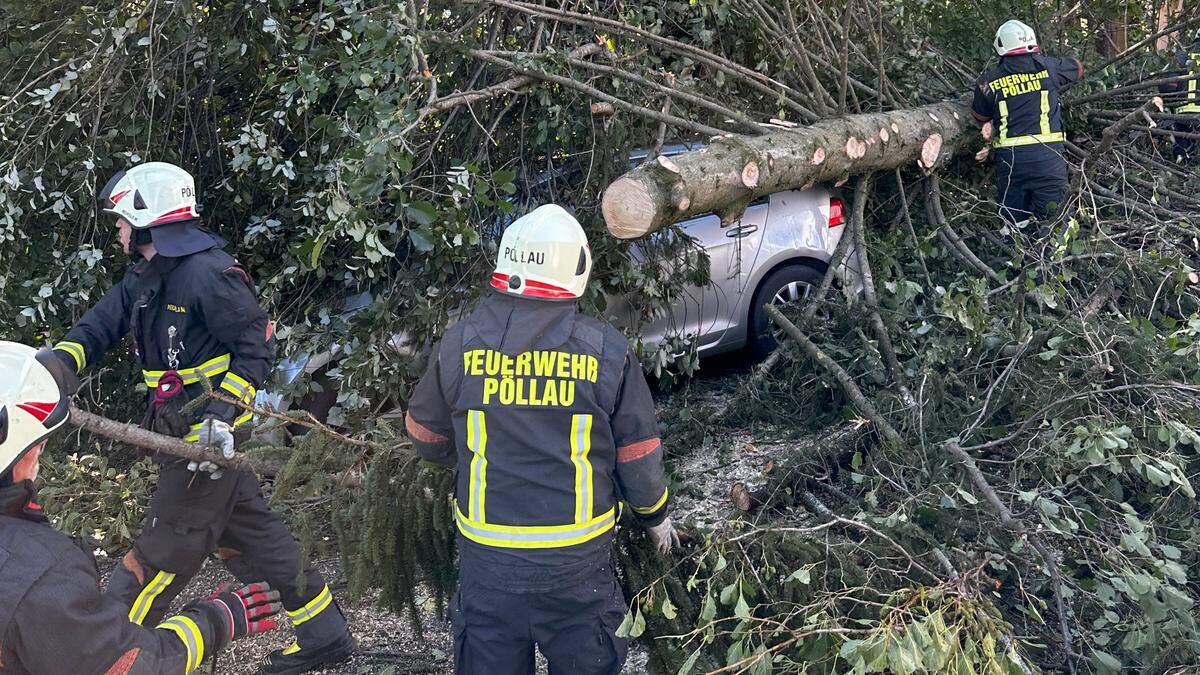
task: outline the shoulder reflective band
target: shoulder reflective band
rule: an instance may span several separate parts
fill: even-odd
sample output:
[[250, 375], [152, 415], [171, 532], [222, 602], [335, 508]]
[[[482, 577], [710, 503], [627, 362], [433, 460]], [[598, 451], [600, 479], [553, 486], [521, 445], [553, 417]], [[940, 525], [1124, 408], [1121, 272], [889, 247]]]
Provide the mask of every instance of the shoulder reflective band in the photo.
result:
[[[224, 354], [191, 368], [177, 369], [178, 374], [183, 378], [185, 385], [197, 384], [202, 378], [210, 379], [229, 370], [231, 362], [231, 354]], [[159, 380], [166, 371], [157, 371], [143, 370], [144, 381], [147, 387], [152, 389], [157, 388]]]
[[612, 529], [615, 523], [615, 508], [585, 523], [556, 526], [511, 526], [487, 524], [471, 520], [456, 505], [455, 512], [457, 525], [461, 534], [471, 540], [484, 545], [506, 548], [560, 548], [584, 543]]
[[133, 623], [141, 625], [144, 621], [150, 610], [154, 601], [174, 580], [175, 574], [160, 570], [138, 595], [129, 613], [129, 620]]
[[486, 523], [486, 481], [487, 461], [486, 456], [487, 436], [486, 421], [484, 412], [479, 410], [469, 410], [467, 417], [467, 445], [473, 454], [470, 466], [469, 500], [468, 509], [471, 520], [480, 523]]
[[592, 468], [588, 457], [591, 447], [592, 415], [574, 415], [572, 419], [571, 436], [571, 460], [575, 470], [575, 524], [582, 524], [590, 521], [593, 508], [592, 481]]
[[658, 501], [652, 506], [643, 508], [632, 505], [631, 506], [635, 513], [642, 515], [649, 515], [654, 513], [660, 509], [667, 501], [669, 494], [669, 490], [664, 487], [664, 492]]
[[1043, 134], [1019, 136], [1002, 140], [998, 139], [993, 143], [993, 147], [998, 148], [1003, 148], [1037, 144], [1043, 144], [1057, 142], [1062, 142], [1066, 140], [1066, 136], [1064, 132], [1056, 132], [1048, 134]]
[[199, 667], [204, 657], [204, 647], [203, 638], [198, 626], [193, 620], [185, 616], [175, 616], [167, 619], [156, 628], [169, 630], [175, 633], [184, 644], [187, 651], [187, 660], [185, 673], [191, 672]]
[[294, 611], [288, 611], [288, 614], [294, 626], [297, 626], [317, 616], [331, 605], [333, 598], [330, 590], [326, 584], [317, 595], [303, 607]]
[[77, 364], [77, 372], [82, 372], [87, 365], [86, 352], [82, 344], [75, 342], [64, 341], [55, 345], [53, 349], [63, 351], [71, 355]]

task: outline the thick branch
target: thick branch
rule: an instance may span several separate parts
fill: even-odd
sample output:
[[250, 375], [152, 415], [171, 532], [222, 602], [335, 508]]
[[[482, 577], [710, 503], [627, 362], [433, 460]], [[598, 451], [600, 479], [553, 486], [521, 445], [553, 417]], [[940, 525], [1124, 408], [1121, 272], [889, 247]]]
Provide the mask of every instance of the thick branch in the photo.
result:
[[268, 475], [276, 474], [279, 467], [269, 466], [240, 455], [229, 460], [218, 454], [206, 451], [199, 445], [143, 429], [134, 425], [115, 421], [80, 409], [72, 405], [70, 412], [70, 423], [96, 434], [125, 444], [192, 461], [202, 462], [206, 461], [228, 468]]

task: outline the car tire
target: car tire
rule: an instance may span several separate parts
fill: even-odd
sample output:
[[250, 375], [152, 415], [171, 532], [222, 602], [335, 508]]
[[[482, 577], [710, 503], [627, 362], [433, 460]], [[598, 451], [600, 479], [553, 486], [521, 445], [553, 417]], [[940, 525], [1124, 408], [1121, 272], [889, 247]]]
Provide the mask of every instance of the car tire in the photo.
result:
[[801, 303], [820, 286], [825, 272], [814, 263], [794, 263], [776, 270], [767, 276], [760, 284], [755, 293], [751, 311], [747, 347], [753, 357], [759, 360], [766, 358], [779, 345], [772, 330], [773, 325], [764, 308], [768, 303], [778, 305]]

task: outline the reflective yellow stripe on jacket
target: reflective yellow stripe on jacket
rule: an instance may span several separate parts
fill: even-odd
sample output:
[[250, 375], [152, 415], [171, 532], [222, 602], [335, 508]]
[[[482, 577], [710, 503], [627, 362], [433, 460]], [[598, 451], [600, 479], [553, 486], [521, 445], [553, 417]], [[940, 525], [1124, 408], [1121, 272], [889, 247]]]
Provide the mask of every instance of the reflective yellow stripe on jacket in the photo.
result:
[[1197, 90], [1200, 85], [1200, 72], [1194, 73], [1197, 77], [1189, 80], [1187, 84], [1187, 92], [1186, 103], [1175, 110], [1178, 113], [1187, 113], [1200, 112], [1200, 91]]
[[1043, 144], [1066, 141], [1066, 136], [1064, 132], [1055, 132], [1051, 131], [1050, 115], [1051, 109], [1048, 91], [1041, 91], [1040, 116], [1039, 123], [1041, 133], [1009, 137], [1009, 112], [1006, 100], [998, 100], [997, 105], [1000, 118], [999, 132], [993, 143], [993, 148], [1007, 148], [1038, 144]]
[[[225, 375], [220, 385], [220, 389], [232, 395], [242, 403], [249, 406], [254, 402], [257, 392], [255, 387], [250, 382], [230, 370]], [[235, 428], [253, 419], [253, 412], [246, 410], [232, 423]]]
[[205, 655], [205, 647], [202, 634], [198, 626], [191, 618], [184, 616], [175, 616], [167, 619], [158, 625], [158, 629], [170, 630], [175, 633], [184, 644], [188, 655], [185, 669], [185, 673], [191, 672], [199, 667]]
[[55, 345], [53, 349], [63, 351], [71, 355], [75, 361], [77, 366], [77, 372], [82, 372], [87, 365], [86, 352], [84, 346], [78, 342], [64, 341]]
[[616, 512], [615, 508], [586, 522], [557, 526], [511, 526], [488, 524], [473, 520], [463, 514], [456, 504], [455, 513], [458, 529], [467, 538], [484, 545], [509, 548], [553, 548], [570, 546], [586, 542], [612, 529], [616, 520]]
[[[231, 354], [224, 354], [197, 366], [177, 370], [186, 385], [198, 383], [203, 378], [211, 379], [228, 371], [231, 363]], [[143, 370], [144, 381], [147, 387], [153, 389], [157, 388], [160, 378], [168, 371], [159, 371]]]

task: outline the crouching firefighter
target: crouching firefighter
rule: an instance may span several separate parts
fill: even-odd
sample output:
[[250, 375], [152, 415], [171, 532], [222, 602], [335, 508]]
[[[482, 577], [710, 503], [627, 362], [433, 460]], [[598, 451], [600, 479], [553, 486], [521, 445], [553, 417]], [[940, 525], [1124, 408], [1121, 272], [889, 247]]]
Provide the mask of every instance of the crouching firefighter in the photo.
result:
[[0, 672], [18, 675], [73, 675], [83, 673], [176, 675], [195, 671], [206, 656], [219, 653], [236, 639], [275, 628], [279, 594], [260, 582], [234, 590], [222, 588], [207, 599], [186, 604], [180, 613], [158, 622], [155, 629], [127, 621], [128, 608], [114, 598], [101, 596], [95, 560], [89, 552], [50, 526], [35, 498], [40, 455], [50, 435], [67, 423], [71, 374], [65, 371], [52, 353], [10, 342], [0, 342], [0, 595], [6, 600], [0, 604]]
[[[80, 320], [53, 352], [74, 373], [100, 361], [106, 351], [127, 333], [132, 333], [145, 384], [149, 390], [144, 427], [205, 444], [231, 458], [251, 413], [229, 401], [251, 402], [268, 374], [275, 350], [271, 326], [245, 270], [221, 248], [226, 242], [200, 226], [193, 178], [184, 170], [166, 163], [147, 163], [115, 175], [100, 194], [101, 210], [114, 216], [125, 251], [141, 258]], [[195, 464], [162, 455], [155, 457], [161, 473], [143, 527], [132, 548], [110, 578], [107, 593], [126, 604], [130, 622], [147, 625], [158, 623], [173, 599], [200, 568], [207, 555], [217, 551], [237, 577], [267, 580], [279, 592], [296, 632], [296, 643], [269, 655], [262, 673], [299, 673], [348, 658], [356, 645], [323, 577], [302, 562], [299, 547], [279, 516], [269, 508], [253, 473]], [[207, 396], [205, 381], [228, 401], [211, 397], [184, 413], [186, 401]]]
[[535, 645], [548, 661], [551, 673], [604, 674], [620, 672], [628, 644], [615, 634], [627, 608], [610, 561], [613, 530], [625, 501], [664, 555], [679, 541], [667, 512], [668, 494], [653, 401], [639, 363], [622, 334], [613, 327], [577, 313], [576, 301], [587, 288], [592, 262], [586, 237], [577, 220], [559, 206], [546, 204], [514, 222], [503, 234], [491, 291], [467, 318], [447, 329], [411, 399], [405, 426], [424, 459], [457, 469], [455, 516], [459, 533], [460, 584], [450, 611], [454, 629], [456, 673], [465, 674], [533, 674]]
[[1008, 224], [1022, 226], [1033, 216], [1045, 220], [1056, 214], [1064, 202], [1068, 180], [1068, 167], [1064, 152], [1065, 133], [1062, 121], [1059, 89], [1066, 84], [1078, 80], [1082, 73], [1082, 64], [1074, 58], [1057, 58], [1041, 54], [1034, 30], [1018, 20], [1009, 20], [998, 29], [993, 46], [1000, 59], [997, 65], [983, 73], [974, 89], [972, 114], [992, 135], [992, 149], [996, 174], [997, 196], [1002, 216]]

